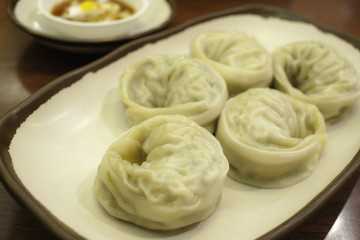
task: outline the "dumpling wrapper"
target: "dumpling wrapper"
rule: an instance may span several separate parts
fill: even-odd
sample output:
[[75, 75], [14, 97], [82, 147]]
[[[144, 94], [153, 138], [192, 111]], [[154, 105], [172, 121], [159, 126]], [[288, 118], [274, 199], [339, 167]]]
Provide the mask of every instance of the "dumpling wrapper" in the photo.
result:
[[190, 119], [181, 115], [164, 115], [149, 119], [135, 126], [126, 132], [109, 147], [100, 164], [94, 185], [94, 190], [98, 200], [111, 216], [131, 222], [149, 229], [155, 229], [166, 230], [180, 228], [204, 220], [214, 211], [220, 201], [225, 177], [228, 171], [229, 165], [222, 151], [221, 145], [213, 135]]
[[209, 131], [214, 131], [217, 119], [228, 97], [228, 95], [225, 81], [218, 73], [209, 66], [198, 60], [186, 56], [174, 55], [159, 55], [155, 56], [150, 56], [135, 63], [126, 69], [121, 76], [119, 84], [121, 101], [125, 104], [126, 108], [125, 114], [130, 127], [152, 117], [165, 114], [181, 114], [189, 117], [200, 125], [209, 129]]
[[240, 182], [262, 188], [283, 188], [297, 183], [308, 177], [316, 169], [317, 162], [327, 143], [326, 125], [322, 115], [315, 105], [297, 100], [277, 90], [266, 88], [254, 88], [236, 96], [228, 101], [219, 119], [216, 135], [230, 164], [229, 175]]
[[359, 74], [346, 58], [341, 55], [332, 47], [324, 43], [316, 41], [302, 41], [288, 44], [281, 47], [274, 51], [273, 55], [274, 75], [274, 87], [300, 100], [315, 104], [323, 114], [325, 119], [336, 118], [340, 117], [346, 109], [356, 103], [360, 95], [360, 81]]
[[233, 96], [250, 88], [255, 87], [266, 87], [270, 85], [273, 76], [271, 55], [267, 51], [255, 38], [246, 35], [245, 33], [234, 30], [227, 30], [225, 31], [211, 31], [202, 33], [195, 37], [191, 43], [191, 55], [205, 62], [210, 65], [220, 73], [225, 78], [230, 95]]

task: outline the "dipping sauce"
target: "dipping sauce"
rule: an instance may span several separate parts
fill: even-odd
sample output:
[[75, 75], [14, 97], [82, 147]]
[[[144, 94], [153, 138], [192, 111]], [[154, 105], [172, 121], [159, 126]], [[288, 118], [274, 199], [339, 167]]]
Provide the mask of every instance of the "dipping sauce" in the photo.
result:
[[120, 1], [116, 0], [64, 0], [54, 6], [51, 12], [53, 15], [69, 20], [83, 22], [97, 22], [112, 21], [125, 18], [131, 16], [136, 11], [132, 7]]

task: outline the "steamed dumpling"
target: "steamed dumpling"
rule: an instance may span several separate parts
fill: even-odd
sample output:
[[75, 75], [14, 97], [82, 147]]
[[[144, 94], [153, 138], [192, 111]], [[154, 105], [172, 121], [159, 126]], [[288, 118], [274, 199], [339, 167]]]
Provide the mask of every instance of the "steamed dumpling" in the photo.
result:
[[165, 114], [181, 114], [189, 117], [196, 122], [212, 131], [214, 130], [215, 123], [228, 97], [228, 95], [225, 81], [218, 73], [209, 66], [199, 60], [184, 56], [172, 55], [159, 55], [157, 56], [150, 56], [135, 63], [126, 69], [120, 78], [120, 98], [127, 108], [125, 112], [126, 117], [130, 125], [132, 126], [154, 116]]
[[339, 116], [348, 107], [354, 104], [358, 99], [360, 95], [360, 79], [357, 71], [348, 61], [331, 47], [323, 43], [315, 41], [305, 41], [301, 42], [297, 42], [286, 45], [279, 48], [273, 53], [274, 75], [275, 79], [275, 87], [280, 90], [287, 93], [296, 98], [305, 101], [315, 104], [323, 114], [326, 119]]
[[271, 55], [266, 51], [264, 47], [259, 44], [257, 40], [252, 37], [248, 36], [244, 33], [233, 30], [229, 30], [225, 31], [211, 31], [200, 34], [194, 38], [191, 44], [191, 55], [209, 64], [223, 76], [227, 84], [230, 95], [235, 95], [238, 93], [253, 87], [265, 87], [269, 86], [272, 80], [272, 66]]
[[240, 182], [263, 188], [276, 188], [290, 186], [306, 178], [314, 171], [318, 160], [327, 142], [326, 127], [323, 117], [315, 105], [300, 101], [276, 90], [267, 88], [253, 88], [229, 100], [220, 116], [216, 135], [222, 146], [230, 165], [229, 175]]
[[149, 229], [158, 229], [165, 230], [179, 228], [204, 220], [214, 211], [220, 200], [224, 182], [229, 166], [218, 141], [211, 133], [187, 117], [180, 115], [164, 115], [149, 119], [130, 129], [109, 147], [100, 164], [94, 185], [94, 189], [97, 199], [110, 215], [123, 220], [131, 222]]

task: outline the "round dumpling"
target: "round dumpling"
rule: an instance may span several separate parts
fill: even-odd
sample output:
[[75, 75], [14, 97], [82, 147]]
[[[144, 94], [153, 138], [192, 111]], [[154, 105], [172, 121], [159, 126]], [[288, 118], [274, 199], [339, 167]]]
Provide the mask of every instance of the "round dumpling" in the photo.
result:
[[155, 229], [166, 230], [180, 228], [205, 219], [214, 211], [220, 200], [224, 183], [229, 167], [228, 163], [222, 151], [221, 145], [213, 135], [190, 119], [182, 115], [164, 115], [151, 118], [131, 128], [109, 147], [100, 164], [94, 185], [94, 189], [97, 199], [110, 215], [123, 220], [131, 222], [149, 229]]
[[226, 31], [211, 31], [200, 34], [194, 38], [191, 44], [191, 54], [195, 57], [209, 64], [223, 76], [227, 84], [230, 95], [235, 95], [238, 93], [253, 87], [265, 87], [269, 86], [272, 80], [272, 64], [271, 55], [266, 51], [264, 47], [259, 44], [257, 40], [252, 37], [248, 36], [244, 33], [234, 30], [228, 30]]
[[315, 105], [297, 100], [279, 91], [268, 88], [253, 88], [229, 100], [220, 116], [216, 136], [223, 147], [224, 153], [230, 164], [229, 175], [240, 182], [262, 188], [279, 188], [289, 186], [299, 182], [306, 178], [314, 171], [318, 160], [327, 142], [326, 125], [323, 117]]
[[185, 56], [173, 55], [159, 55], [148, 57], [137, 62], [126, 69], [120, 77], [120, 98], [127, 108], [125, 112], [126, 117], [130, 125], [132, 126], [154, 116], [165, 114], [180, 114], [189, 117], [196, 122], [212, 131], [214, 130], [217, 119], [228, 97], [228, 95], [225, 81], [218, 73], [205, 63], [193, 58]]
[[342, 56], [331, 47], [321, 42], [315, 41], [302, 41], [288, 44], [277, 49], [273, 54], [274, 76], [275, 78], [274, 87], [298, 99], [312, 103], [316, 105], [322, 113], [326, 119], [342, 116], [343, 111], [357, 101], [360, 95], [360, 81], [359, 76], [354, 67]]

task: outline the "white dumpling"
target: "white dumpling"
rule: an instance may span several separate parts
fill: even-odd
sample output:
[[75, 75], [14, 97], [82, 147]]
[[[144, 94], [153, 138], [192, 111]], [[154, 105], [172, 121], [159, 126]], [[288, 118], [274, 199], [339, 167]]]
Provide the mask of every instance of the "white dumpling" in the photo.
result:
[[326, 119], [340, 116], [344, 110], [355, 103], [358, 99], [360, 95], [360, 79], [358, 73], [350, 63], [334, 49], [328, 45], [324, 43], [316, 41], [302, 41], [288, 44], [277, 49], [273, 54], [274, 76], [274, 87], [298, 99], [315, 104], [323, 114]]
[[221, 145], [213, 135], [190, 119], [182, 115], [164, 115], [151, 118], [131, 128], [109, 147], [100, 164], [94, 185], [94, 189], [97, 199], [110, 215], [123, 220], [131, 222], [149, 229], [155, 229], [166, 230], [180, 228], [204, 220], [215, 210], [220, 200], [224, 183], [229, 167], [228, 163], [222, 151]]
[[230, 95], [234, 95], [253, 87], [265, 87], [269, 86], [272, 80], [272, 63], [271, 56], [267, 51], [255, 38], [248, 36], [244, 33], [234, 30], [229, 30], [225, 31], [211, 31], [200, 34], [194, 38], [191, 44], [191, 55], [209, 64], [223, 76], [227, 84]]
[[326, 125], [323, 117], [315, 105], [297, 100], [279, 91], [268, 88], [253, 88], [229, 100], [220, 116], [216, 136], [223, 147], [224, 153], [230, 164], [229, 175], [240, 182], [262, 188], [278, 188], [292, 185], [308, 177], [315, 169], [319, 158], [327, 142]]
[[158, 55], [145, 58], [133, 64], [124, 71], [120, 78], [120, 98], [127, 108], [125, 112], [128, 122], [132, 126], [154, 116], [165, 114], [181, 114], [189, 117], [196, 122], [212, 131], [214, 130], [217, 119], [228, 97], [228, 95], [225, 81], [218, 73], [209, 66], [199, 60], [185, 56], [171, 55]]

